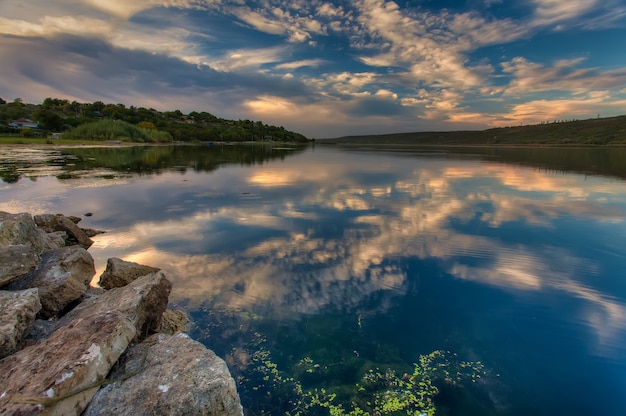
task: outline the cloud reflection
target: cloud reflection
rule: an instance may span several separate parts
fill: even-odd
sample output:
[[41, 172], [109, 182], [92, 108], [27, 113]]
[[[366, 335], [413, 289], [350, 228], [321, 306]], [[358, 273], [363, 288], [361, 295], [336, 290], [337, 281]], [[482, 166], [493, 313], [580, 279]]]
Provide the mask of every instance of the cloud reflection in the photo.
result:
[[[520, 297], [535, 293], [556, 301], [565, 298], [575, 303], [577, 319], [595, 334], [597, 353], [606, 354], [626, 332], [626, 305], [588, 280], [612, 272], [581, 245], [568, 244], [570, 239], [587, 238], [589, 246], [600, 245], [604, 237], [619, 245], [624, 241], [615, 236], [625, 235], [626, 194], [622, 183], [599, 178], [546, 172], [531, 168], [469, 160], [453, 160], [360, 154], [355, 158], [346, 153], [318, 150], [260, 166], [219, 170], [210, 175], [187, 173], [183, 184], [179, 174], [164, 173], [157, 179], [135, 179], [114, 191], [93, 195], [94, 203], [111, 218], [130, 214], [118, 202], [127, 197], [136, 210], [125, 225], [116, 225], [111, 232], [97, 237], [91, 251], [101, 272], [107, 257], [118, 257], [163, 268], [174, 282], [173, 301], [249, 310], [259, 314], [287, 317], [336, 310], [362, 312], [367, 300], [375, 295], [379, 301], [377, 310], [367, 309], [368, 313], [382, 313], [393, 304], [392, 300], [417, 291], [417, 281], [434, 277], [408, 268], [408, 261], [436, 263], [437, 273], [498, 289]], [[139, 201], [159, 201], [153, 195], [164, 195], [163, 207], [177, 206], [178, 214], [149, 204], [145, 210]], [[72, 199], [71, 193], [81, 189], [61, 188], [61, 198]], [[605, 236], [587, 231], [601, 229], [614, 234]]]

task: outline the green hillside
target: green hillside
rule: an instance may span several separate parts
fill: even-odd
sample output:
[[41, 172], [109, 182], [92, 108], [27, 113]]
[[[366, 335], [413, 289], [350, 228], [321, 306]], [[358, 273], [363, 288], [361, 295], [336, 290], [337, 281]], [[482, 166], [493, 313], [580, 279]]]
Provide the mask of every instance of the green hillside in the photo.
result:
[[[121, 104], [106, 104], [100, 101], [89, 103], [82, 103], [65, 99], [47, 98], [40, 104], [23, 103], [19, 98], [9, 101], [0, 98], [0, 135], [21, 135], [25, 137], [45, 137], [51, 133], [63, 133], [67, 138], [97, 140], [126, 139], [130, 141], [226, 141], [232, 142], [247, 141], [308, 142], [307, 138], [301, 134], [287, 130], [281, 126], [268, 125], [260, 121], [223, 119], [209, 113], [195, 111], [185, 114], [178, 110], [160, 112], [151, 108], [138, 107]], [[11, 129], [9, 123], [20, 119], [28, 119], [39, 123], [39, 129]], [[116, 125], [111, 121], [122, 122]]]
[[421, 132], [391, 134], [381, 135], [349, 136], [319, 141], [319, 143], [368, 144], [428, 145], [568, 145], [572, 144], [583, 145], [613, 145], [626, 144], [626, 116], [548, 123], [544, 124], [513, 127], [496, 128], [479, 131]]

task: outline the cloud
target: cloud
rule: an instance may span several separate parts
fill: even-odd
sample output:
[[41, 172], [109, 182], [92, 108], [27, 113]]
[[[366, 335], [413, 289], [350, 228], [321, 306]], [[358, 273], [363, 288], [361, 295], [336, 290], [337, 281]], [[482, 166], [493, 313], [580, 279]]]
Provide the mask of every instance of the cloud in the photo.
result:
[[[216, 103], [214, 112], [223, 114], [225, 104], [239, 105], [244, 97], [273, 93], [292, 98], [310, 96], [309, 88], [296, 79], [290, 79], [254, 72], [222, 72], [207, 66], [197, 66], [172, 57], [114, 47], [99, 40], [68, 36], [59, 36], [50, 39], [36, 38], [20, 38], [3, 36], [0, 45], [0, 60], [12, 63], [5, 67], [5, 76], [0, 81], [0, 86], [7, 94], [37, 101], [37, 95], [75, 97], [79, 100], [111, 100], [115, 102], [130, 102], [136, 105], [143, 105], [148, 99], [151, 105], [156, 102], [155, 108], [171, 109], [167, 99], [161, 100], [157, 97], [176, 96], [178, 105], [186, 100], [191, 100], [188, 111], [200, 108], [205, 109], [211, 101]], [[228, 86], [230, 96], [223, 94], [205, 102], [207, 94], [223, 93], [224, 86]], [[28, 91], [33, 97], [26, 96], [20, 85], [29, 85]], [[39, 64], [44, 56], [48, 64], [44, 67]], [[20, 54], [20, 50], [30, 50], [30, 54]], [[237, 118], [236, 107], [231, 117]], [[102, 92], [111, 91], [109, 95]]]
[[532, 100], [519, 104], [513, 105], [509, 112], [494, 117], [490, 124], [494, 126], [509, 126], [513, 124], [537, 124], [542, 122], [551, 121], [574, 117], [579, 118], [592, 118], [599, 114], [613, 114], [622, 112], [626, 105], [626, 97], [612, 97], [610, 93], [606, 91], [596, 91], [577, 98], [565, 99], [542, 99]]
[[[626, 71], [617, 63], [613, 67], [597, 64], [591, 51], [581, 51], [579, 56], [555, 54], [554, 58], [541, 60], [542, 50], [538, 50], [533, 60], [523, 53], [525, 40], [539, 41], [548, 30], [602, 31], [606, 27], [620, 27], [626, 17], [626, 6], [618, 0], [536, 0], [506, 16], [495, 1], [472, 1], [464, 8], [430, 8], [425, 4], [419, 7], [387, 0], [359, 0], [352, 2], [265, 0], [238, 1], [198, 0], [141, 0], [135, 1], [57, 0], [52, 8], [49, 1], [33, 0], [25, 7], [22, 1], [10, 0], [0, 3], [0, 34], [11, 40], [0, 48], [15, 54], [14, 44], [22, 37], [22, 47], [36, 51], [46, 64], [48, 76], [28, 57], [16, 56], [3, 62], [4, 93], [30, 98], [14, 90], [17, 83], [30, 83], [29, 93], [35, 103], [48, 95], [81, 100], [104, 99], [136, 105], [171, 103], [177, 108], [217, 112], [221, 116], [239, 118], [266, 113], [265, 97], [277, 97], [277, 104], [304, 105], [308, 112], [289, 110], [295, 116], [281, 123], [276, 113], [271, 119], [312, 136], [332, 136], [338, 129], [354, 134], [374, 132], [435, 129], [479, 128], [518, 120], [524, 105], [537, 107], [540, 100], [554, 100], [557, 108], [567, 109], [563, 102], [585, 101], [591, 92], [608, 91], [612, 99], [603, 106], [602, 114], [619, 114], [620, 90], [625, 88]], [[83, 39], [83, 44], [72, 49], [61, 47], [71, 37]], [[39, 47], [36, 42], [50, 43], [54, 55]], [[153, 67], [148, 69], [136, 60], [144, 57]], [[94, 51], [88, 59], [88, 43], [94, 42]], [[55, 73], [63, 67], [71, 77]], [[555, 118], [577, 116], [564, 113]], [[94, 63], [99, 60], [106, 71]]]
[[532, 0], [532, 2], [535, 6], [535, 23], [543, 25], [552, 24], [556, 22], [570, 20], [585, 14], [595, 7], [600, 2], [597, 0]]
[[328, 61], [321, 59], [305, 59], [307, 60], [302, 60], [290, 62], [283, 63], [275, 66], [276, 69], [284, 69], [291, 70], [300, 68], [305, 67], [317, 67], [323, 65]]
[[210, 60], [202, 63], [209, 65], [214, 68], [223, 71], [232, 71], [247, 68], [259, 69], [267, 64], [274, 64], [283, 61], [289, 50], [284, 46], [275, 46], [277, 47], [248, 49], [232, 49], [227, 52], [227, 56]]
[[[226, 13], [231, 14], [256, 29], [267, 34], [285, 36], [289, 42], [300, 43], [307, 41], [315, 35], [324, 35], [326, 32], [324, 26], [311, 15], [307, 16], [303, 16], [300, 12], [298, 4], [278, 2], [275, 7], [260, 7], [255, 9], [242, 5], [226, 6], [221, 9]], [[310, 7], [302, 5], [306, 10]]]
[[95, 0], [80, 0], [78, 1], [88, 5], [94, 8], [105, 12], [118, 18], [126, 20], [142, 11], [157, 7], [174, 7], [192, 9], [196, 8], [203, 9], [214, 3], [218, 3], [220, 0], [134, 0], [131, 2], [124, 0], [109, 0], [105, 1]]
[[505, 94], [515, 94], [542, 91], [561, 90], [578, 92], [601, 89], [619, 88], [626, 85], [626, 68], [602, 71], [597, 68], [576, 68], [586, 59], [582, 58], [555, 61], [552, 65], [547, 65], [531, 62], [521, 56], [510, 61], [501, 63], [504, 72], [512, 74], [513, 78], [505, 90]]

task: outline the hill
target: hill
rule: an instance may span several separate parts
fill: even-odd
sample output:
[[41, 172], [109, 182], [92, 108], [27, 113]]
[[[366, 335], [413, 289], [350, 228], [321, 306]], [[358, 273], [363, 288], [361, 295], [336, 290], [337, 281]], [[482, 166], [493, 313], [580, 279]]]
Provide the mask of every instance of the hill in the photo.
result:
[[[0, 98], [0, 134], [19, 133], [29, 135], [45, 135], [52, 132], [63, 132], [72, 130], [82, 125], [92, 124], [104, 120], [120, 120], [145, 130], [153, 130], [166, 133], [174, 140], [179, 141], [269, 141], [292, 142], [309, 142], [304, 135], [287, 130], [283, 127], [268, 125], [260, 121], [223, 119], [206, 112], [192, 112], [185, 114], [178, 110], [160, 112], [151, 108], [138, 107], [121, 104], [106, 104], [100, 101], [89, 103], [82, 103], [65, 99], [47, 98], [40, 104], [23, 103], [19, 98], [9, 102]], [[8, 124], [19, 119], [29, 119], [40, 124], [38, 130], [22, 130], [10, 128]], [[160, 134], [159, 137], [167, 137], [167, 134]], [[153, 136], [144, 134], [145, 138]]]
[[616, 117], [556, 122], [543, 124], [512, 127], [496, 128], [478, 131], [420, 132], [378, 135], [348, 136], [333, 139], [321, 140], [317, 143], [350, 144], [386, 144], [409, 145], [540, 145], [607, 145], [626, 144], [626, 115]]

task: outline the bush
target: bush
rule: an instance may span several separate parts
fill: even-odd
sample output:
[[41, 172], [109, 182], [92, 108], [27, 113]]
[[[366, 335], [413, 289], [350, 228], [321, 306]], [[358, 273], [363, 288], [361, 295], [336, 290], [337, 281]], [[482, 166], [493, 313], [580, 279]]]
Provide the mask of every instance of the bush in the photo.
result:
[[63, 138], [68, 139], [105, 140], [119, 140], [137, 142], [144, 142], [148, 141], [153, 142], [168, 141], [172, 140], [169, 133], [156, 130], [145, 129], [139, 128], [126, 122], [118, 120], [105, 119], [94, 122], [83, 124], [69, 131], [63, 132]]
[[35, 137], [35, 133], [33, 129], [27, 128], [25, 128], [20, 130], [20, 134], [24, 137], [26, 137], [30, 138]]

